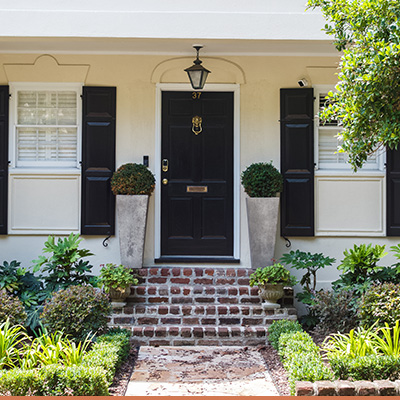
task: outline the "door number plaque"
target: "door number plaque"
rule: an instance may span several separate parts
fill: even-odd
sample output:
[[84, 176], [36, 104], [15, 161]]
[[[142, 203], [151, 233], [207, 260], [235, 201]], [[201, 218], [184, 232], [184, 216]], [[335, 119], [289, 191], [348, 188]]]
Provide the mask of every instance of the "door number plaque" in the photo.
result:
[[208, 186], [187, 186], [186, 188], [186, 192], [191, 193], [207, 193], [208, 191]]

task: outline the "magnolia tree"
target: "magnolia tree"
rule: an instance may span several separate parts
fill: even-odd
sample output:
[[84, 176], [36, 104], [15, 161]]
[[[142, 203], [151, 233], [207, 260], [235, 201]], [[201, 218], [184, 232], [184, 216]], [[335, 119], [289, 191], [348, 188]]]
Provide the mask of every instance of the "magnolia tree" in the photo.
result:
[[308, 0], [308, 6], [312, 8], [320, 7], [327, 21], [325, 31], [334, 37], [334, 43], [338, 51], [343, 51], [340, 63], [336, 91], [329, 93], [326, 104], [320, 116], [323, 121], [338, 120], [343, 128], [339, 136], [342, 141], [338, 151], [348, 153], [349, 161], [355, 170], [361, 167], [369, 155], [383, 147], [397, 148], [400, 138], [400, 0]]

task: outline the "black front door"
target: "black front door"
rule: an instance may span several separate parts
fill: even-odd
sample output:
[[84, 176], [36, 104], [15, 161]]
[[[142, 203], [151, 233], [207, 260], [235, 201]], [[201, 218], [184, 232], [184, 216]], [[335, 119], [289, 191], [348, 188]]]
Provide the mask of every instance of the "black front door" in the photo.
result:
[[233, 92], [162, 92], [162, 151], [161, 192], [162, 201], [161, 210], [161, 256], [233, 256]]

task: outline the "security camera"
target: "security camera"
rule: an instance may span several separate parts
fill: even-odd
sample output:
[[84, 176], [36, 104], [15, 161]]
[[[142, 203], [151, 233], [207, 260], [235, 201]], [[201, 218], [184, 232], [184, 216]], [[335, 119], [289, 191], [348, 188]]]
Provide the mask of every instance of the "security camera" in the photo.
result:
[[304, 78], [303, 78], [298, 81], [298, 85], [301, 87], [304, 87], [308, 86], [308, 81]]

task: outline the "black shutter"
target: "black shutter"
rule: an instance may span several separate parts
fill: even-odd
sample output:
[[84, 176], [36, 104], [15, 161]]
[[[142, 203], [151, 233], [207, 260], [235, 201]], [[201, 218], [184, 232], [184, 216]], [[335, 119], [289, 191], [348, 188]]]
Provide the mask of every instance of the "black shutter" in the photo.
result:
[[8, 196], [8, 140], [9, 132], [8, 128], [9, 110], [9, 86], [0, 86], [0, 234], [7, 234]]
[[387, 149], [387, 169], [386, 173], [387, 179], [387, 236], [400, 236], [400, 148], [397, 150], [393, 150]]
[[281, 121], [281, 171], [283, 175], [284, 182], [281, 205], [281, 236], [314, 236], [314, 171], [313, 128], [313, 116], [314, 112], [313, 105], [313, 88], [300, 88], [298, 89], [281, 89]]
[[116, 106], [116, 87], [83, 87], [83, 116], [82, 139], [82, 178], [81, 233], [87, 235], [113, 235], [115, 231], [115, 196], [111, 193], [110, 183], [112, 175], [115, 170], [115, 140]]

